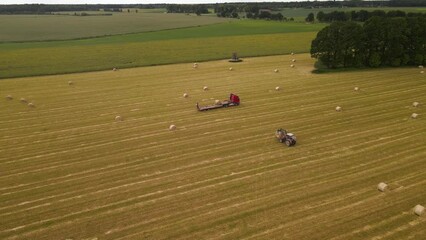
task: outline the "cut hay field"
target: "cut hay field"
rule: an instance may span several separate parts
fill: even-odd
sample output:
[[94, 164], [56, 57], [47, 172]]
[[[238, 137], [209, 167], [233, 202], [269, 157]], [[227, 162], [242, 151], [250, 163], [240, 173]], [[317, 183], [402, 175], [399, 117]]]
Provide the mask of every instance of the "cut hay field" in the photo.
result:
[[[68, 15], [43, 15], [0, 15], [0, 42], [25, 42], [36, 41], [57, 40], [87, 38], [111, 35], [145, 32], [206, 25], [227, 22], [231, 20], [209, 16], [200, 16], [180, 14], [168, 14], [148, 12], [141, 11], [136, 14], [133, 9], [131, 13], [112, 13], [112, 15], [86, 16], [73, 16], [73, 12]], [[108, 12], [87, 12], [91, 14], [108, 14]]]
[[[417, 204], [426, 205], [426, 172], [426, 77], [416, 68], [385, 69], [316, 75], [311, 73], [313, 61], [308, 54], [298, 54], [295, 68], [290, 67], [292, 55], [245, 58], [243, 63], [231, 64], [224, 60], [200, 63], [194, 70], [191, 63], [98, 72], [4, 80], [0, 81], [0, 204], [0, 239], [301, 239], [422, 239], [426, 234], [426, 216], [416, 217], [411, 210]], [[242, 98], [241, 106], [204, 112], [195, 111], [195, 103], [208, 104], [227, 97], [232, 91]], [[299, 143], [290, 149], [274, 139], [274, 131], [281, 126], [296, 134]], [[376, 188], [379, 182], [387, 182], [391, 190], [381, 194]], [[22, 97], [36, 106], [31, 108], [20, 101]], [[418, 119], [409, 119], [413, 111], [419, 114]], [[174, 132], [167, 129], [172, 123], [178, 127]], [[411, 106], [415, 100], [422, 104], [416, 108]], [[343, 112], [335, 112], [335, 106], [342, 106]], [[115, 122], [116, 115], [122, 116], [123, 121]], [[4, 99], [11, 94], [14, 100]], [[181, 97], [187, 91], [189, 98]], [[211, 89], [203, 92], [203, 86]], [[281, 91], [273, 90], [280, 85]]]

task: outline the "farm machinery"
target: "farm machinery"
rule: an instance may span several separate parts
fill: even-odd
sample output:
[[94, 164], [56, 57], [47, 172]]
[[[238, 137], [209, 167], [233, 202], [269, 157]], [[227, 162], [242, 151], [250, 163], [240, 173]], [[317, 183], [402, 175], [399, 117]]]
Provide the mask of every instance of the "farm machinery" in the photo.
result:
[[221, 101], [217, 100], [216, 101], [214, 105], [203, 106], [199, 106], [198, 101], [196, 105], [198, 111], [205, 111], [220, 108], [228, 107], [237, 106], [240, 104], [240, 100], [238, 96], [234, 94], [231, 93], [229, 99], [230, 100], [225, 100]]
[[276, 129], [275, 135], [277, 139], [278, 139], [280, 143], [285, 143], [288, 147], [292, 146], [296, 144], [296, 136], [292, 133], [290, 133], [285, 130], [281, 128], [277, 130]]

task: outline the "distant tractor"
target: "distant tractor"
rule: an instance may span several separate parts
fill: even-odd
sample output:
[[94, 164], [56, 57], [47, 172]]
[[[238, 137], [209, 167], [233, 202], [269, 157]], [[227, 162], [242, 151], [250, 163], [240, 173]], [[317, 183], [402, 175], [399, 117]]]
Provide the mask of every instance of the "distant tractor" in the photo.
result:
[[231, 62], [240, 62], [243, 60], [238, 57], [236, 52], [235, 52], [231, 54], [233, 55], [232, 56], [230, 60], [228, 61]]
[[279, 143], [285, 143], [288, 147], [292, 146], [296, 144], [296, 136], [292, 133], [290, 133], [285, 130], [281, 128], [277, 130], [275, 134], [277, 139], [281, 142]]

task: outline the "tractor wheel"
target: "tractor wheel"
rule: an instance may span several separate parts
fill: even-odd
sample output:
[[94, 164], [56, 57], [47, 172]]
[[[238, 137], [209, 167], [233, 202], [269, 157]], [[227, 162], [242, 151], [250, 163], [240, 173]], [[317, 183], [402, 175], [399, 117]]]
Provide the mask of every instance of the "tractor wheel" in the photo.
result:
[[292, 144], [293, 143], [289, 140], [286, 140], [285, 143], [289, 148]]

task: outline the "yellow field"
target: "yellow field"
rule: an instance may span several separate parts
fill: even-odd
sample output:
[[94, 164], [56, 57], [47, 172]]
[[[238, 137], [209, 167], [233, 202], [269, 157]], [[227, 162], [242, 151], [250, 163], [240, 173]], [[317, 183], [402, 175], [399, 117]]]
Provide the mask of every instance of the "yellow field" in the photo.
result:
[[[416, 68], [383, 69], [316, 75], [312, 74], [313, 61], [308, 54], [243, 59], [243, 63], [231, 64], [224, 60], [200, 63], [197, 69], [192, 69], [192, 63], [89, 73], [0, 80], [0, 208], [0, 239], [335, 239], [420, 239], [426, 235], [426, 216], [417, 217], [411, 210], [417, 203], [426, 206], [426, 94], [426, 75]], [[242, 101], [241, 106], [198, 113], [194, 104], [209, 105], [216, 99], [226, 99], [231, 92], [239, 95]], [[298, 144], [289, 148], [274, 139], [274, 131], [281, 127], [297, 134]], [[376, 188], [379, 182], [388, 182], [390, 190], [382, 194]], [[34, 109], [19, 101], [21, 97], [34, 104]], [[168, 131], [169, 124], [177, 125], [177, 131]], [[420, 114], [416, 120], [409, 117], [413, 112]], [[117, 115], [123, 116], [123, 122], [114, 121]], [[292, 57], [296, 59], [295, 68], [290, 67]], [[343, 112], [335, 112], [335, 106], [342, 106]], [[416, 108], [411, 105], [414, 101], [422, 103]], [[14, 100], [4, 99], [10, 94]], [[187, 91], [189, 98], [181, 97]], [[203, 86], [211, 89], [203, 92]], [[281, 91], [273, 90], [280, 85]]]

